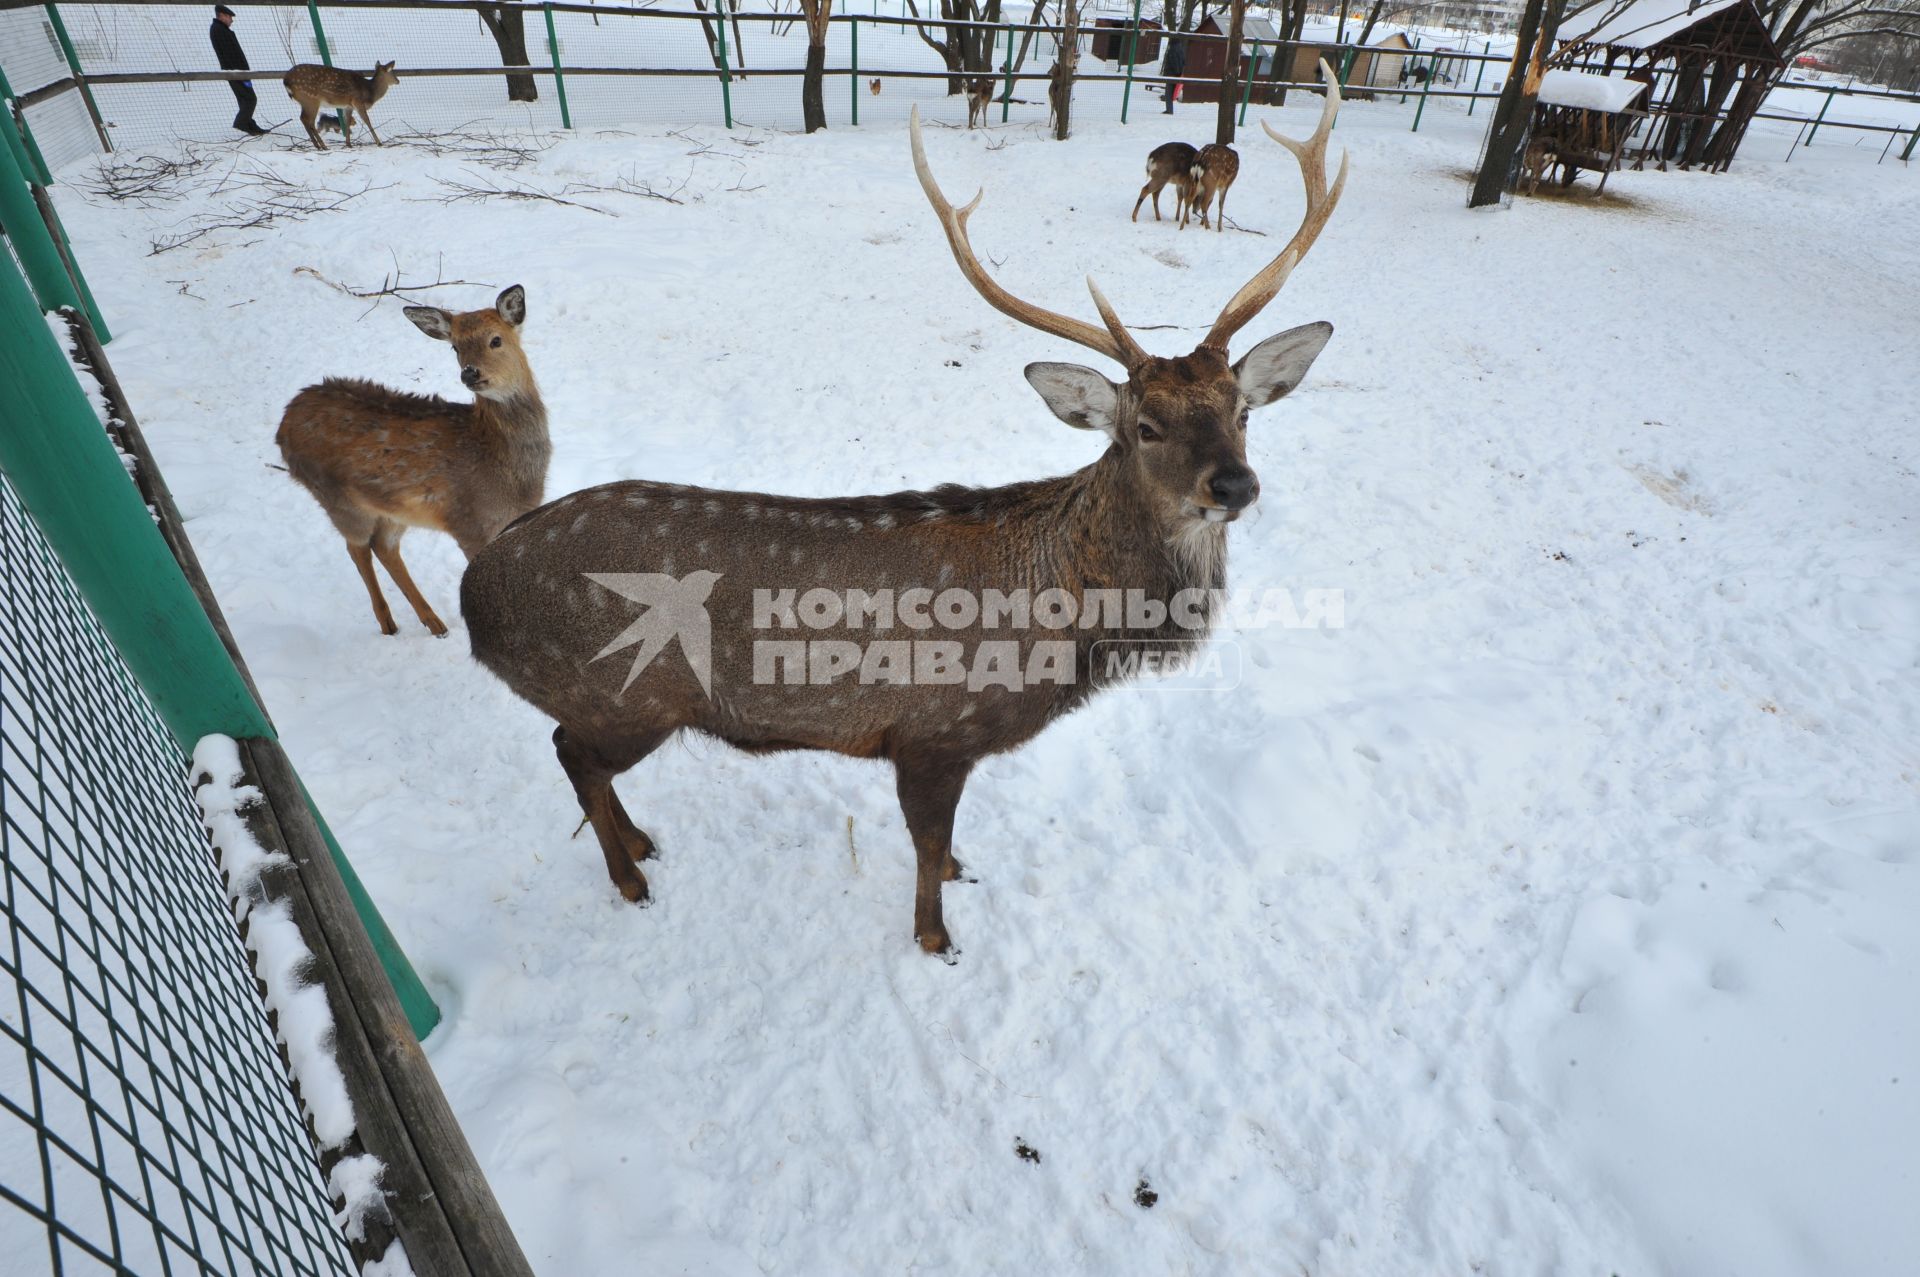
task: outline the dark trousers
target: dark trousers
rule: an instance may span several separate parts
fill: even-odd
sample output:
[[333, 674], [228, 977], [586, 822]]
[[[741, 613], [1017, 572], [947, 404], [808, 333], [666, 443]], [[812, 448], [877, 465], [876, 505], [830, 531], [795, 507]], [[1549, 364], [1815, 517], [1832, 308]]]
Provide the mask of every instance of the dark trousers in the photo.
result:
[[257, 96], [254, 90], [246, 83], [239, 81], [230, 81], [229, 85], [235, 97], [238, 109], [233, 125], [236, 129], [254, 124], [253, 116], [257, 103]]

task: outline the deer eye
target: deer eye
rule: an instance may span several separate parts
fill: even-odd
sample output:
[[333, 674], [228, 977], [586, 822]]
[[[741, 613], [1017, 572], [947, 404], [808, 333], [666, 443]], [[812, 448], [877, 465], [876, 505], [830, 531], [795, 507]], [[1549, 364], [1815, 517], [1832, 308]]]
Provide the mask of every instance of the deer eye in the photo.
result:
[[494, 335], [489, 344], [491, 348], [500, 348], [503, 343], [502, 337], [498, 335]]
[[1144, 442], [1152, 442], [1160, 440], [1162, 436], [1160, 431], [1151, 423], [1142, 418], [1137, 424], [1139, 438]]

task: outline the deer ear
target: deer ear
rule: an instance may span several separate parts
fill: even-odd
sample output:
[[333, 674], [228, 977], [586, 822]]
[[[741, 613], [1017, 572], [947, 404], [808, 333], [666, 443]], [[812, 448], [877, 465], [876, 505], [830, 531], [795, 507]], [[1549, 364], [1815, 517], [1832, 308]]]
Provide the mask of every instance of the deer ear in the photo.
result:
[[421, 331], [430, 337], [444, 341], [451, 341], [451, 317], [444, 311], [437, 308], [421, 306], [409, 306], [404, 308], [404, 313]]
[[1116, 417], [1120, 388], [1092, 369], [1073, 364], [1053, 362], [1036, 362], [1025, 367], [1025, 375], [1056, 416], [1068, 425], [1082, 429], [1096, 429], [1113, 435], [1117, 428]]
[[1333, 333], [1333, 325], [1323, 321], [1294, 328], [1269, 338], [1254, 347], [1232, 367], [1250, 407], [1261, 407], [1287, 395], [1298, 386]]
[[517, 327], [523, 324], [525, 317], [525, 300], [523, 287], [516, 284], [501, 292], [496, 301], [496, 311], [510, 323]]

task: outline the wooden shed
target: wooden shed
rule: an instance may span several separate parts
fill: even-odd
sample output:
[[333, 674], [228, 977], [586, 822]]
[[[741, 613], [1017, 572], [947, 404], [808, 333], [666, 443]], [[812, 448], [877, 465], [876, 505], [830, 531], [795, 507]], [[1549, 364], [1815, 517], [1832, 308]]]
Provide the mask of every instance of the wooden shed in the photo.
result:
[[1550, 63], [1555, 67], [1611, 73], [1617, 70], [1653, 86], [1648, 107], [1653, 121], [1635, 143], [1636, 168], [1652, 157], [1663, 167], [1673, 161], [1683, 168], [1702, 163], [1712, 171], [1724, 171], [1784, 61], [1752, 0], [1600, 0], [1563, 20], [1558, 32], [1561, 44]]
[[[1104, 18], [1094, 21], [1091, 42], [1092, 55], [1096, 60], [1126, 65], [1131, 22], [1123, 19]], [[1161, 27], [1158, 21], [1146, 19], [1141, 21], [1137, 45], [1134, 50], [1134, 65], [1142, 66], [1157, 62], [1161, 55]]]
[[1553, 68], [1544, 73], [1536, 100], [1527, 154], [1538, 152], [1544, 165], [1559, 165], [1561, 186], [1570, 186], [1581, 169], [1601, 173], [1597, 194], [1617, 167], [1632, 135], [1647, 114], [1640, 106], [1648, 85], [1621, 72], [1608, 75]]

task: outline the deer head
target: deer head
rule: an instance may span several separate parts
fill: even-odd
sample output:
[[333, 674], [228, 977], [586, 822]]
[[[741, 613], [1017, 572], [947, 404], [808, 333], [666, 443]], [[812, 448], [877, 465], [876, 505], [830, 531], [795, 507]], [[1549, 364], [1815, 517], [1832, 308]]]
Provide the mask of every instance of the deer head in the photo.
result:
[[480, 398], [501, 401], [527, 396], [536, 389], [533, 375], [520, 343], [519, 330], [525, 319], [525, 302], [523, 286], [513, 285], [500, 293], [493, 307], [455, 314], [434, 307], [406, 306], [405, 315], [428, 336], [451, 343], [460, 363], [462, 383]]
[[376, 99], [398, 82], [394, 60], [382, 63], [376, 63], [372, 78], [373, 93]]
[[1257, 344], [1236, 362], [1229, 362], [1228, 341], [1272, 300], [1322, 230], [1345, 185], [1346, 157], [1330, 187], [1324, 170], [1328, 139], [1341, 99], [1331, 68], [1322, 60], [1320, 69], [1327, 86], [1324, 110], [1314, 134], [1300, 143], [1263, 124], [1269, 136], [1292, 152], [1302, 169], [1308, 203], [1301, 225], [1279, 254], [1230, 299], [1205, 337], [1191, 353], [1173, 359], [1150, 355], [1136, 342], [1090, 276], [1087, 282], [1104, 328], [1043, 309], [1014, 297], [986, 274], [968, 240], [967, 222], [985, 192], [957, 211], [942, 195], [926, 163], [916, 108], [909, 123], [915, 169], [963, 275], [990, 305], [1024, 324], [1095, 350], [1123, 366], [1126, 379], [1115, 383], [1096, 370], [1075, 364], [1042, 361], [1028, 366], [1024, 373], [1057, 417], [1070, 426], [1105, 432], [1163, 527], [1176, 537], [1207, 525], [1232, 522], [1258, 498], [1259, 482], [1246, 458], [1245, 433], [1249, 410], [1275, 401], [1295, 389], [1333, 332], [1325, 321], [1293, 328]]

